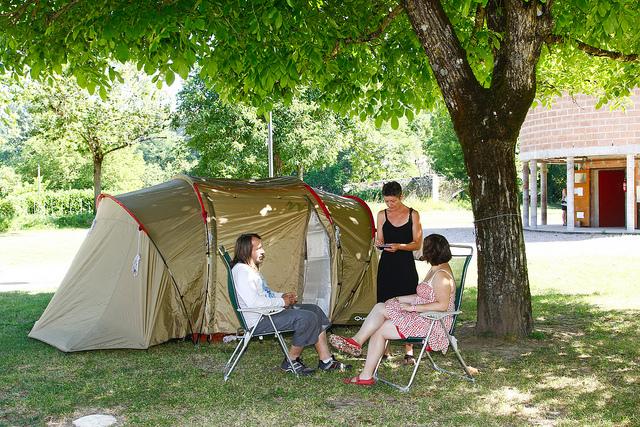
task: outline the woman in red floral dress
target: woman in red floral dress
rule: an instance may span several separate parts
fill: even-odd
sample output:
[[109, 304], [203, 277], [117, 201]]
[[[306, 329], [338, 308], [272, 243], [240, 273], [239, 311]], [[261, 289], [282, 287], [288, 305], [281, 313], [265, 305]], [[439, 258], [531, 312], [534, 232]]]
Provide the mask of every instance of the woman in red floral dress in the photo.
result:
[[[422, 259], [430, 263], [431, 268], [416, 290], [417, 294], [401, 296], [375, 305], [360, 329], [351, 339], [333, 334], [329, 339], [331, 345], [341, 351], [357, 356], [361, 354], [363, 344], [370, 339], [365, 365], [359, 376], [344, 379], [346, 384], [369, 385], [374, 384], [373, 373], [384, 351], [386, 340], [403, 339], [409, 336], [425, 336], [433, 321], [420, 316], [421, 311], [454, 311], [455, 283], [448, 261], [452, 258], [447, 239], [438, 234], [431, 234], [424, 239]], [[428, 343], [432, 350], [445, 352], [448, 347], [447, 335], [451, 325], [451, 316], [444, 321], [448, 330], [443, 329], [439, 322], [435, 323]]]

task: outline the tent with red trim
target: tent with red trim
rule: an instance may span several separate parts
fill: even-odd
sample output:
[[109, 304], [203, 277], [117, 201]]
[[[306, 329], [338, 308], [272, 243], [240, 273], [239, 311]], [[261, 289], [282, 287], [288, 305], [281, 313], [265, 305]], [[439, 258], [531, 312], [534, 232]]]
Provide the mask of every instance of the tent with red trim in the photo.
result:
[[29, 335], [67, 352], [95, 349], [124, 348], [144, 348], [173, 339], [197, 334], [234, 333], [239, 326], [227, 292], [227, 273], [217, 248], [222, 245], [232, 254], [236, 238], [242, 233], [255, 232], [263, 237], [266, 259], [261, 271], [273, 289], [283, 292], [296, 291], [304, 303], [317, 303], [336, 324], [360, 324], [376, 301], [377, 255], [373, 245], [374, 229], [373, 218], [367, 205], [357, 197], [340, 196], [314, 189], [296, 178], [284, 177], [256, 180], [209, 179], [179, 176], [173, 180], [148, 188], [116, 196], [101, 194], [94, 223], [55, 295]]

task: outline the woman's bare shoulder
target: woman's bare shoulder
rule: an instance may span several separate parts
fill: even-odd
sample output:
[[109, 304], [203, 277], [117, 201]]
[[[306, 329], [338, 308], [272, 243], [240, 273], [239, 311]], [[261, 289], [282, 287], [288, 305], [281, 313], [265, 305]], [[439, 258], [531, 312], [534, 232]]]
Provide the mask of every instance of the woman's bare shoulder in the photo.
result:
[[433, 286], [448, 286], [455, 283], [452, 272], [448, 269], [439, 269], [433, 276]]

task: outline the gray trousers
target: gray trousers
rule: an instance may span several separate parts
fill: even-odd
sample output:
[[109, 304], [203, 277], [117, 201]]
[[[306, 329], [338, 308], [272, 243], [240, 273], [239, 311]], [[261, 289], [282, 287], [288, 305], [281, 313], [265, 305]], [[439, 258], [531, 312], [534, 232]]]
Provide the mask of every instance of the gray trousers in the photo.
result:
[[[296, 304], [272, 316], [273, 321], [276, 327], [280, 331], [293, 331], [292, 343], [294, 346], [303, 347], [316, 344], [319, 335], [331, 326], [331, 323], [320, 307], [314, 304]], [[257, 335], [267, 333], [274, 332], [273, 327], [267, 316], [264, 316], [259, 322], [254, 332]]]

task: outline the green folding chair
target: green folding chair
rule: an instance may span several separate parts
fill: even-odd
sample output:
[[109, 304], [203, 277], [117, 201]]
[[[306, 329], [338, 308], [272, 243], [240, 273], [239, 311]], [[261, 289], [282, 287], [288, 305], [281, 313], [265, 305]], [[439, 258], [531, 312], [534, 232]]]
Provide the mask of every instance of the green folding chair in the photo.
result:
[[[467, 270], [469, 264], [473, 255], [473, 247], [464, 245], [450, 245], [453, 258], [449, 262], [456, 284], [456, 294], [454, 302], [454, 311], [448, 312], [430, 311], [432, 312], [424, 312], [420, 315], [426, 318], [432, 320], [431, 326], [424, 337], [408, 337], [403, 340], [394, 340], [397, 342], [408, 344], [421, 345], [421, 349], [409, 381], [407, 385], [400, 385], [379, 376], [378, 371], [382, 358], [378, 363], [374, 375], [377, 381], [380, 381], [396, 388], [404, 392], [408, 391], [412, 384], [424, 355], [428, 356], [434, 370], [452, 375], [459, 376], [471, 382], [476, 382], [469, 368], [466, 364], [460, 353], [456, 339], [454, 335], [456, 322], [458, 316], [461, 312], [460, 310]], [[450, 347], [454, 352], [465, 374], [461, 374], [444, 369], [437, 365], [430, 353], [432, 351], [428, 343], [431, 333], [436, 322], [440, 323], [445, 330], [446, 328], [444, 320], [448, 317], [452, 317], [452, 322], [451, 327], [447, 335]]]
[[[240, 308], [238, 304], [238, 297], [231, 269], [231, 258], [223, 246], [219, 246], [218, 251], [221, 256], [227, 271], [227, 286], [230, 300], [236, 314], [241, 327], [244, 332], [238, 344], [224, 368], [224, 381], [226, 382], [237, 365], [240, 359], [245, 352], [251, 339], [257, 337], [261, 339], [265, 336], [275, 335], [285, 356], [291, 365], [293, 365], [292, 361], [289, 356], [286, 344], [281, 334], [291, 330], [278, 330], [272, 320], [272, 316], [284, 310], [284, 307], [274, 308]], [[261, 333], [257, 334], [254, 331], [260, 321], [263, 317], [267, 317], [273, 326], [274, 332]], [[244, 316], [245, 312], [259, 313], [260, 317], [256, 323], [252, 328], [248, 328]], [[298, 372], [294, 371], [297, 377]]]

